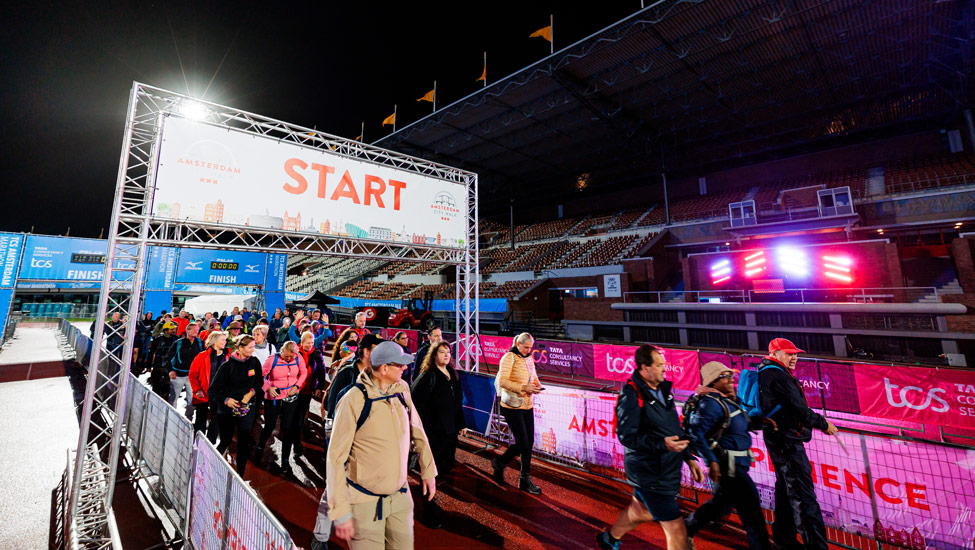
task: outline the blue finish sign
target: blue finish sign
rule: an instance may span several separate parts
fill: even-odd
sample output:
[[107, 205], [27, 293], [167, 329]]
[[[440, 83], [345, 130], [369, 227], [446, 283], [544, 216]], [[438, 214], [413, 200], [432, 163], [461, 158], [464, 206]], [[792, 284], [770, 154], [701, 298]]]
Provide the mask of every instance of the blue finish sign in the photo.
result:
[[265, 274], [266, 254], [255, 252], [227, 251], [218, 251], [195, 249], [181, 249], [177, 269], [176, 282], [183, 283], [244, 285], [260, 286], [265, 283]]
[[[21, 280], [70, 281], [87, 281], [100, 283], [104, 273], [104, 266], [107, 250], [107, 241], [103, 240], [28, 235], [24, 249], [24, 255], [18, 277]], [[114, 266], [118, 269], [131, 269], [133, 265], [117, 260]]]
[[284, 292], [287, 267], [287, 255], [283, 254], [267, 254], [267, 269], [264, 287], [265, 292]]
[[0, 233], [0, 288], [11, 288], [14, 286], [21, 249], [24, 242], [24, 235], [20, 234], [4, 233]]
[[177, 260], [179, 249], [168, 247], [162, 247], [154, 246], [149, 248], [149, 259], [147, 267], [146, 290], [171, 290], [174, 284], [177, 264]]

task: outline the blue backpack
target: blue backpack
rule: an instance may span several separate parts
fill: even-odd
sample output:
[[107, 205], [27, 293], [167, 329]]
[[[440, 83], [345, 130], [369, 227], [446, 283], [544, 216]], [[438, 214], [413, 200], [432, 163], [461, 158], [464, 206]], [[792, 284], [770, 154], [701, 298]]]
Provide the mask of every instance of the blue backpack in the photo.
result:
[[[744, 370], [740, 371], [737, 391], [737, 395], [741, 402], [749, 417], [770, 417], [776, 413], [781, 407], [781, 405], [777, 405], [770, 411], [766, 414], [761, 410], [761, 406], [759, 393], [760, 389], [758, 370]], [[775, 369], [782, 370], [780, 366], [768, 365], [764, 369]]]
[[356, 423], [356, 432], [365, 423], [370, 413], [373, 402], [378, 401], [387, 401], [393, 398], [397, 398], [407, 410], [408, 416], [410, 416], [410, 409], [402, 393], [390, 394], [375, 398], [369, 398], [364, 385], [360, 383], [356, 383], [347, 387], [340, 392], [338, 399], [341, 400], [344, 395], [353, 388], [357, 388], [362, 392], [365, 399], [364, 405], [360, 413]]

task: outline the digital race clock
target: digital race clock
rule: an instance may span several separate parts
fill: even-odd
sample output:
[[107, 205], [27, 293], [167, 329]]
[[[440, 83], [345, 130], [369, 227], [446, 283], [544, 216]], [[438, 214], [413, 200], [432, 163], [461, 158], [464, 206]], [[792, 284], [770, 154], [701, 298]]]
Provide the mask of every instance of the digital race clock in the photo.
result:
[[71, 263], [90, 264], [105, 264], [105, 255], [99, 254], [94, 254], [72, 253], [71, 258]]
[[211, 270], [233, 270], [235, 271], [239, 269], [239, 262], [211, 262], [210, 267]]

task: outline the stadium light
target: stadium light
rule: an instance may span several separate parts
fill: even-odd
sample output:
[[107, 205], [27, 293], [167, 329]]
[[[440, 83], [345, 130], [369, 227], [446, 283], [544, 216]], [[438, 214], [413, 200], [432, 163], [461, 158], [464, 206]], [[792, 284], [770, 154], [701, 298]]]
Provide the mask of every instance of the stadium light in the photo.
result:
[[731, 263], [730, 259], [724, 259], [714, 263], [710, 266], [712, 281], [712, 285], [716, 285], [731, 279]]
[[767, 270], [767, 266], [763, 265], [767, 262], [764, 249], [753, 253], [745, 257], [745, 275], [748, 277], [753, 277], [762, 272]]
[[822, 255], [823, 265], [825, 269], [824, 276], [829, 278], [847, 283], [851, 283], [853, 280], [851, 269], [853, 263], [850, 257], [842, 256]]
[[777, 257], [780, 270], [791, 275], [802, 276], [809, 276], [809, 263], [807, 255], [802, 249], [794, 247], [781, 247], [777, 249]]
[[183, 100], [179, 109], [180, 114], [189, 119], [194, 120], [201, 120], [205, 119], [208, 113], [208, 112], [205, 106], [199, 102], [191, 100]]

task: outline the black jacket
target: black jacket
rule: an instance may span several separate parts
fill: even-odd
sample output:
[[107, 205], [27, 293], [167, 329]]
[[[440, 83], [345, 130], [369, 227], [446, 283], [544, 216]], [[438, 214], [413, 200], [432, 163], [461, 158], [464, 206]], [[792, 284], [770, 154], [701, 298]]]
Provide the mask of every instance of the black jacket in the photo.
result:
[[167, 363], [167, 370], [176, 373], [177, 376], [182, 377], [188, 376], [191, 364], [194, 358], [204, 350], [204, 342], [198, 337], [191, 341], [185, 336], [176, 341], [172, 346], [169, 353], [170, 359]]
[[434, 367], [418, 374], [411, 387], [411, 397], [423, 424], [424, 432], [431, 438], [456, 438], [458, 433], [466, 426], [462, 407], [463, 399], [462, 386], [456, 371], [452, 368], [448, 367], [451, 372], [451, 377], [449, 381], [438, 368]]
[[429, 353], [431, 346], [428, 340], [424, 345], [420, 347], [415, 356], [414, 362], [405, 374], [404, 379], [409, 383], [410, 383], [419, 376], [421, 371], [423, 362]]
[[[800, 382], [792, 375], [790, 370], [767, 356], [759, 367], [759, 394], [762, 411], [767, 415], [777, 406], [782, 407], [770, 417], [777, 423], [778, 430], [773, 430], [770, 426], [765, 428], [763, 437], [779, 442], [810, 442], [812, 428], [827, 430], [827, 422], [825, 418], [809, 408]], [[770, 365], [780, 368], [766, 368]]]
[[[657, 387], [665, 400], [662, 403], [650, 394], [650, 388], [635, 371], [630, 381], [621, 390], [616, 404], [617, 430], [618, 438], [625, 448], [624, 466], [627, 480], [630, 484], [649, 491], [675, 495], [679, 492], [682, 462], [693, 459], [689, 446], [683, 453], [676, 453], [666, 449], [664, 437], [683, 435], [672, 392], [672, 382], [664, 381]], [[643, 403], [642, 411], [639, 404], [641, 395]]]
[[252, 356], [242, 361], [236, 354], [232, 354], [212, 377], [208, 392], [210, 402], [219, 404], [223, 408], [228, 408], [224, 403], [228, 397], [239, 401], [252, 389], [256, 392], [250, 402], [253, 403], [262, 396], [264, 379], [262, 373], [262, 366], [257, 358]]
[[153, 339], [150, 345], [149, 356], [150, 366], [153, 368], [159, 368], [168, 370], [167, 362], [170, 356], [170, 351], [173, 345], [176, 340], [176, 336], [167, 336], [163, 333]]
[[355, 365], [354, 356], [349, 358], [341, 365], [336, 373], [328, 390], [326, 398], [326, 413], [328, 418], [334, 418], [335, 409], [341, 393], [348, 387], [354, 384], [358, 376], [360, 371]]

